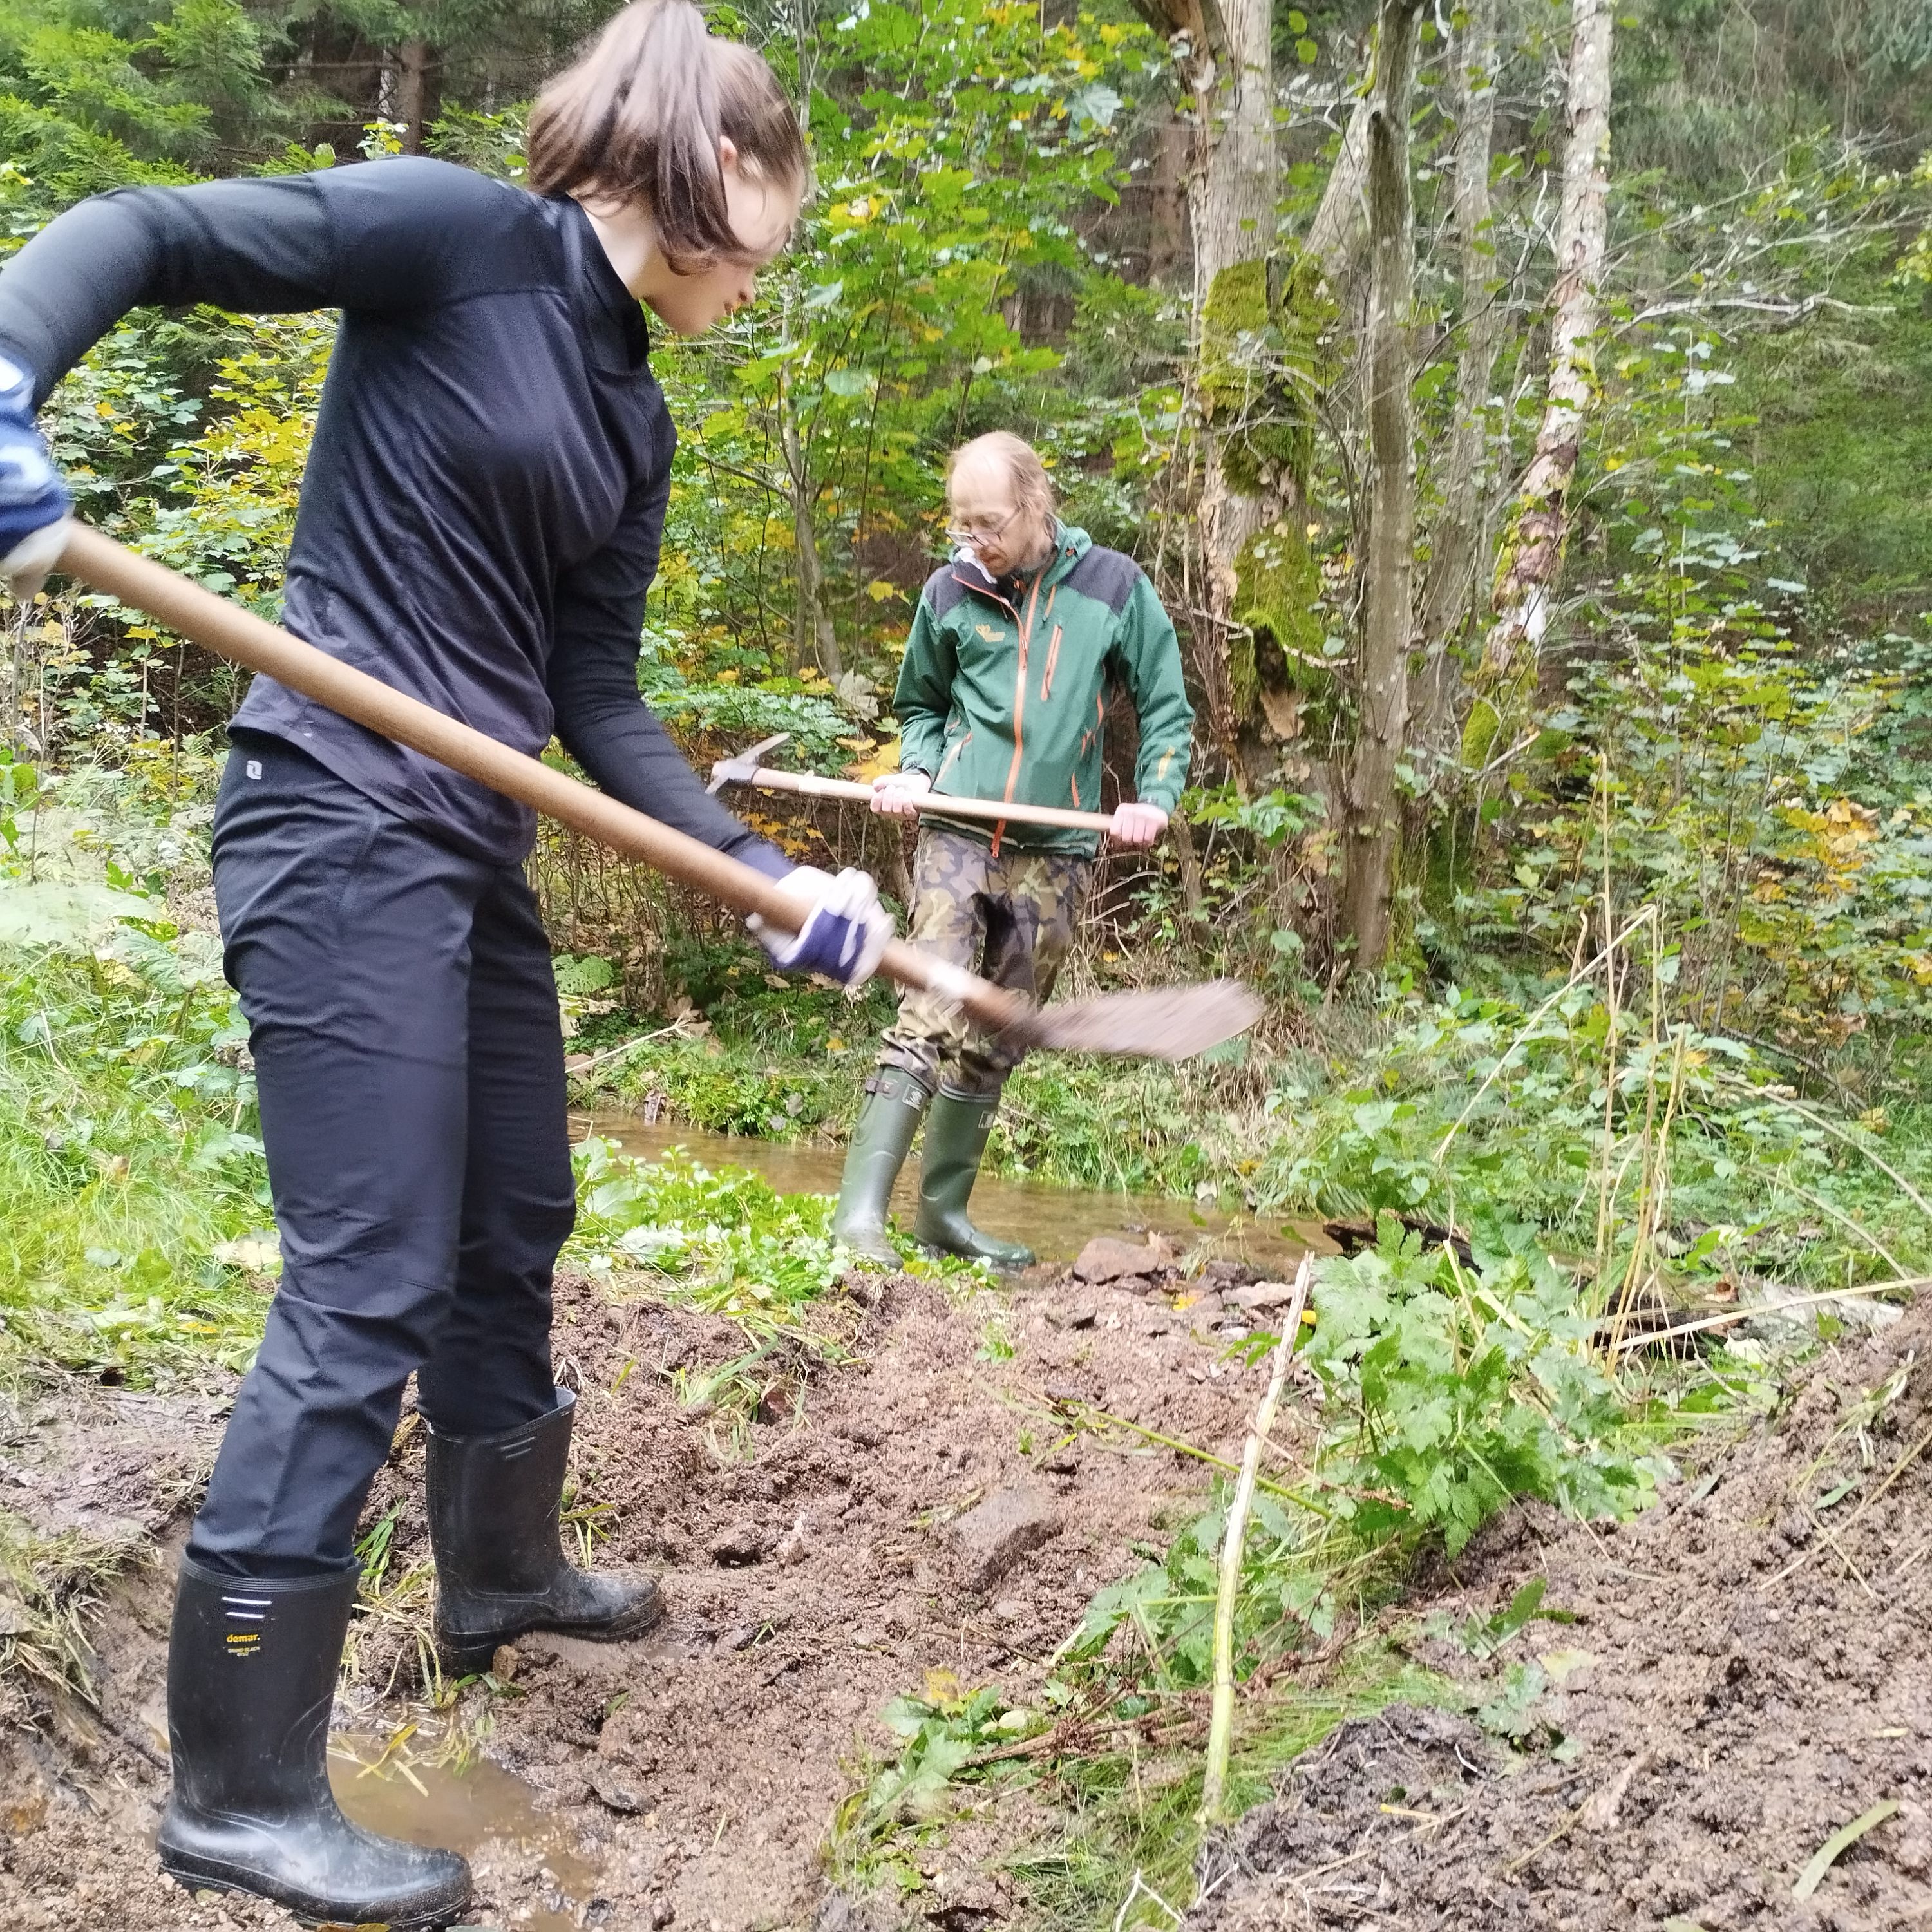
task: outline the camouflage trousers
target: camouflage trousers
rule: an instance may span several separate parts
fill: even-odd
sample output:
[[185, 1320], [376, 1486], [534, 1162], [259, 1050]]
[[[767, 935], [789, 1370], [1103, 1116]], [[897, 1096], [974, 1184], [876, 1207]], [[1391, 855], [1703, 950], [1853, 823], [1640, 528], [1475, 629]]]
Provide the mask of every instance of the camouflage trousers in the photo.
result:
[[[958, 833], [928, 825], [920, 832], [914, 864], [914, 898], [907, 937], [914, 944], [1042, 1004], [1048, 999], [1069, 950], [1076, 918], [1092, 875], [1094, 860], [1076, 855], [1006, 850], [996, 857], [988, 845]], [[998, 1043], [971, 1030], [959, 1008], [929, 993], [909, 991], [883, 1042], [878, 1064], [909, 1071], [932, 1093], [941, 1085], [963, 1095], [994, 1092], [1023, 1055], [1023, 1049]]]

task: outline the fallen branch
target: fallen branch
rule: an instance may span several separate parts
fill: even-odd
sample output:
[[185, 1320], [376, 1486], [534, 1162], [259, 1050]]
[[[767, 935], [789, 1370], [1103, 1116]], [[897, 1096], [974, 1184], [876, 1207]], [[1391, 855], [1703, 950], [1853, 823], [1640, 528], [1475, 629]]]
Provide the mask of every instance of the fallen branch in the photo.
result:
[[1284, 1387], [1312, 1280], [1313, 1256], [1304, 1254], [1297, 1270], [1292, 1300], [1274, 1354], [1270, 1379], [1248, 1436], [1224, 1536], [1213, 1638], [1214, 1692], [1201, 1816], [1210, 1825], [1220, 1820], [1231, 1751], [1235, 1692], [1234, 1672], [1234, 1624], [1248, 1520], [1259, 1474], [1260, 1460]]
[[1870, 1296], [1897, 1290], [1916, 1290], [1932, 1285], [1932, 1276], [1901, 1277], [1840, 1289], [1814, 1292], [1772, 1302], [1741, 1306], [1736, 1310], [1688, 1323], [1628, 1336], [1615, 1343], [1615, 1352], [1622, 1353], [1668, 1341], [1673, 1338], [1730, 1326], [1762, 1316], [1857, 1296]]

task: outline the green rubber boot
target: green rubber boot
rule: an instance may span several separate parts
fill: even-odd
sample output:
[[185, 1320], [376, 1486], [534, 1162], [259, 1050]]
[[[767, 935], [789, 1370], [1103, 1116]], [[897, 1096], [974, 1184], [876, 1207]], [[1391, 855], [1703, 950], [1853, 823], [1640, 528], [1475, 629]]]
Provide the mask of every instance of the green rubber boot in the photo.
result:
[[902, 1068], [886, 1066], [868, 1081], [863, 1106], [852, 1130], [832, 1229], [835, 1237], [860, 1256], [886, 1268], [897, 1268], [901, 1258], [886, 1229], [890, 1195], [926, 1111], [928, 1095], [918, 1080]]
[[976, 1095], [957, 1094], [942, 1087], [932, 1107], [927, 1124], [915, 1239], [928, 1248], [984, 1261], [1000, 1269], [1024, 1268], [1034, 1260], [1034, 1252], [1020, 1243], [1009, 1242], [976, 1228], [968, 1216], [968, 1202], [999, 1106], [1000, 1090]]

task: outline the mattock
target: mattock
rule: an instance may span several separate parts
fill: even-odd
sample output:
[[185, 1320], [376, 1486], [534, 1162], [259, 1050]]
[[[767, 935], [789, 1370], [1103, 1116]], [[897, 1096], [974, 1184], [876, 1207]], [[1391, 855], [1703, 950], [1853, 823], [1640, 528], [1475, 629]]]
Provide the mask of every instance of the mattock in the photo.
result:
[[[870, 784], [761, 766], [759, 758], [789, 738], [790, 734], [778, 734], [736, 756], [714, 761], [709, 790], [714, 794], [728, 783], [744, 784], [763, 789], [870, 803], [874, 794]], [[1106, 833], [1112, 829], [1110, 815], [1070, 808], [929, 792], [913, 795], [912, 802], [921, 815], [1004, 821]]]
[[758, 760], [790, 739], [790, 732], [779, 732], [768, 737], [734, 758], [718, 760], [713, 763], [711, 780], [706, 790], [714, 795], [728, 783], [757, 784], [759, 777]]
[[[798, 932], [814, 902], [748, 866], [346, 664], [152, 560], [142, 557], [83, 524], [76, 523], [58, 568], [230, 662], [271, 677], [280, 684], [700, 891], [744, 915], [754, 914], [782, 931]], [[1228, 980], [1101, 997], [1040, 1010], [1020, 996], [898, 940], [888, 944], [878, 970], [892, 981], [956, 1001], [979, 1027], [1022, 1045], [1178, 1060], [1205, 1050], [1247, 1030], [1262, 1016], [1262, 1002], [1245, 985]]]

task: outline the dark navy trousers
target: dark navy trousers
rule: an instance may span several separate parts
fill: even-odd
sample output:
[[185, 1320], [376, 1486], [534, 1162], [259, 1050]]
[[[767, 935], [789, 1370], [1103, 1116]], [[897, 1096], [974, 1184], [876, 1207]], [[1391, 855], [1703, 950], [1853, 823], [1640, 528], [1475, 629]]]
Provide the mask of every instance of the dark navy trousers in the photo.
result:
[[550, 950], [533, 896], [520, 869], [470, 856], [400, 820], [283, 740], [238, 732], [220, 788], [214, 828], [214, 881], [228, 974], [248, 1017], [284, 1271], [257, 1360], [244, 1379], [188, 1549], [196, 1562], [236, 1576], [298, 1576], [346, 1567], [368, 1487], [389, 1450], [407, 1377], [416, 1372], [422, 1413], [439, 1432], [494, 1434], [550, 1412], [556, 1403], [549, 1344], [552, 1268], [574, 1219], [562, 1037]]

